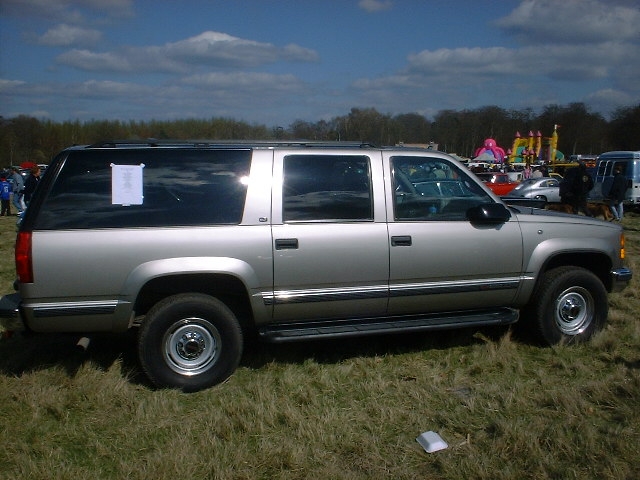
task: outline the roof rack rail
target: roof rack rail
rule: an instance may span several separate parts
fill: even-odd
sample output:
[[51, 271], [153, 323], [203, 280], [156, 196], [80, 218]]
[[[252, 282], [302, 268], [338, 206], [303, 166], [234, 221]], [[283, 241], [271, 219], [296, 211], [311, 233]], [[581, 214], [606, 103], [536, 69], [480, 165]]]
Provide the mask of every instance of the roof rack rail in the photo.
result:
[[180, 147], [209, 148], [218, 146], [257, 147], [293, 147], [356, 148], [378, 148], [374, 144], [366, 142], [328, 141], [290, 140], [160, 140], [151, 138], [144, 140], [105, 140], [88, 145], [84, 148], [89, 148], [152, 147]]
[[86, 146], [86, 148], [108, 148], [129, 147], [133, 147], [137, 146], [141, 147], [158, 146], [167, 146], [174, 145], [183, 146], [191, 144], [192, 142], [173, 140], [169, 141], [165, 140], [159, 140], [150, 138], [145, 140], [141, 139], [131, 140], [104, 140]]

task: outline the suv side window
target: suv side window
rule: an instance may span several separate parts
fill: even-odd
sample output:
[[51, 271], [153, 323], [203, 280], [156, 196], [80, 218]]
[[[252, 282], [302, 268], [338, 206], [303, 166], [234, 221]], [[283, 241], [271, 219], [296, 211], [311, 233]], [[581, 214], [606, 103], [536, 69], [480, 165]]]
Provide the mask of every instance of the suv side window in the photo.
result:
[[469, 173], [448, 162], [438, 158], [410, 156], [392, 156], [391, 162], [394, 192], [394, 217], [396, 221], [435, 220], [465, 220], [467, 209], [480, 204], [493, 202], [490, 196], [470, 178]]
[[284, 158], [283, 208], [283, 218], [285, 222], [300, 221], [332, 221], [336, 220], [359, 221], [373, 221], [373, 207], [371, 187], [369, 158], [365, 156], [317, 155], [289, 155]]
[[[106, 228], [240, 224], [244, 207], [251, 157], [251, 150], [109, 150], [94, 151], [70, 151], [51, 189], [43, 200], [35, 224], [35, 229]], [[142, 165], [143, 200], [141, 205], [124, 205], [112, 204], [112, 165]]]

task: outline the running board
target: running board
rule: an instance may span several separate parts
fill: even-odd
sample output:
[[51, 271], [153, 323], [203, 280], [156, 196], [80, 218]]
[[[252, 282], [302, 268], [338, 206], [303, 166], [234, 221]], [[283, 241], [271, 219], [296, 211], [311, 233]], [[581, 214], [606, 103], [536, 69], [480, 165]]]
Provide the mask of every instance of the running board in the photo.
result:
[[274, 324], [261, 327], [258, 331], [259, 335], [263, 340], [276, 343], [309, 339], [323, 339], [394, 333], [403, 333], [460, 328], [472, 326], [486, 326], [511, 324], [517, 321], [519, 315], [518, 310], [509, 308], [460, 312], [447, 312], [435, 314], [416, 316], [404, 316], [330, 320]]

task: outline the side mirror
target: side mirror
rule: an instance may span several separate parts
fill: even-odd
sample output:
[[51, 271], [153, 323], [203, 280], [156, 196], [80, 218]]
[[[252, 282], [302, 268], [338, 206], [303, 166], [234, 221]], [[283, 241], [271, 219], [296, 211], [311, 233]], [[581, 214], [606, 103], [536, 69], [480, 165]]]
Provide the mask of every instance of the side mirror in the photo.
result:
[[507, 222], [511, 218], [511, 214], [509, 211], [503, 204], [497, 203], [486, 203], [488, 204], [483, 204], [470, 208], [467, 212], [467, 218], [473, 223], [485, 223], [494, 224]]

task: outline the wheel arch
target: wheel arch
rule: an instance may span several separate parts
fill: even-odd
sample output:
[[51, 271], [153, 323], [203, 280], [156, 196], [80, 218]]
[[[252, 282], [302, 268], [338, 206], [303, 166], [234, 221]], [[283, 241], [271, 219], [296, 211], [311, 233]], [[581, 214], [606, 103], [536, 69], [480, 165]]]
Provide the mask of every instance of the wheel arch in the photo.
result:
[[257, 275], [247, 263], [236, 259], [224, 258], [203, 258], [190, 257], [167, 259], [146, 263], [138, 267], [129, 275], [124, 287], [124, 296], [131, 301], [136, 317], [144, 316], [154, 304], [169, 296], [184, 293], [203, 293], [214, 297], [225, 303], [234, 313], [243, 327], [251, 326], [268, 314], [258, 287], [259, 283]]
[[183, 293], [201, 293], [217, 298], [228, 306], [236, 316], [243, 327], [253, 325], [254, 320], [249, 295], [243, 282], [233, 275], [216, 273], [190, 273], [188, 274], [174, 274], [157, 277], [150, 280], [142, 286], [134, 303], [134, 309], [137, 316], [144, 316], [151, 307], [166, 297]]
[[551, 255], [537, 265], [533, 257], [531, 262], [526, 271], [535, 272], [535, 276], [528, 277], [534, 280], [527, 283], [521, 291], [519, 296], [523, 305], [527, 303], [529, 299], [544, 277], [545, 273], [553, 269], [564, 266], [582, 267], [590, 271], [596, 275], [604, 285], [607, 292], [612, 292], [612, 285], [610, 272], [612, 267], [612, 262], [609, 256], [601, 251], [587, 250], [575, 250], [573, 251], [563, 251], [557, 252]]
[[611, 278], [610, 273], [612, 266], [612, 262], [608, 255], [597, 251], [581, 251], [579, 252], [565, 252], [554, 255], [545, 262], [540, 272], [539, 278], [546, 272], [552, 269], [563, 266], [570, 266], [581, 267], [594, 273], [600, 280], [609, 292], [611, 288]]

